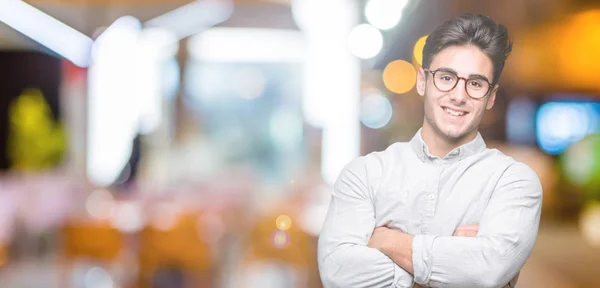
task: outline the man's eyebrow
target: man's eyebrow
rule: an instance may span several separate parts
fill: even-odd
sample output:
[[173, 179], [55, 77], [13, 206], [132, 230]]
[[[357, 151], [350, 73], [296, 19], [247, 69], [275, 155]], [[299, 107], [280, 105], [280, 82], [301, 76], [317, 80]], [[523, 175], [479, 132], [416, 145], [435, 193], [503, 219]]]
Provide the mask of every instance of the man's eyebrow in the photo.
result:
[[[438, 71], [450, 73], [457, 75], [459, 74], [454, 70], [451, 68], [445, 67], [441, 67], [435, 70]], [[475, 78], [482, 79], [489, 82], [489, 80], [485, 75], [479, 74], [470, 74], [468, 78], [470, 79]]]
[[488, 83], [489, 81], [489, 80], [486, 76], [479, 74], [471, 74], [470, 73], [469, 78], [479, 78], [487, 81]]
[[445, 67], [441, 67], [441, 68], [436, 69], [436, 71], [447, 72], [454, 74], [458, 75], [456, 74], [459, 74], [454, 70], [450, 68]]

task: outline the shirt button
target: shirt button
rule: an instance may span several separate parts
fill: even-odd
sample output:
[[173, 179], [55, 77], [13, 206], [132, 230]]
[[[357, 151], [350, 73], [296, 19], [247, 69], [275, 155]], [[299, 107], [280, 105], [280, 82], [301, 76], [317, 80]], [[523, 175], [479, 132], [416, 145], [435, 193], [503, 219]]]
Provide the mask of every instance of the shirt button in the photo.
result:
[[435, 196], [433, 195], [429, 195], [428, 198], [428, 200], [433, 201], [435, 198]]

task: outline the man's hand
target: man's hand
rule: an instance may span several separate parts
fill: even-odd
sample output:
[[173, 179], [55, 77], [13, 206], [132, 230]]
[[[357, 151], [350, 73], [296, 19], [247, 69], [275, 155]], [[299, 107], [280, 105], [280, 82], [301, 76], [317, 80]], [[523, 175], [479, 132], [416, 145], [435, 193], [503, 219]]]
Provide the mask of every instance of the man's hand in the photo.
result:
[[469, 224], [471, 225], [466, 225], [460, 226], [456, 229], [453, 235], [453, 236], [472, 237], [476, 237], [478, 233], [479, 225], [477, 224]]
[[391, 250], [391, 241], [389, 241], [390, 235], [394, 232], [392, 229], [385, 227], [379, 227], [374, 230], [372, 235], [368, 243], [368, 247], [377, 249], [377, 250], [381, 251], [385, 254], [388, 254], [384, 251], [389, 251], [390, 248]]
[[[453, 236], [472, 237], [476, 237], [478, 233], [479, 225], [477, 224], [472, 224], [468, 225], [460, 226], [455, 230]], [[414, 288], [422, 288], [424, 287], [418, 284], [416, 282], [413, 287]]]
[[403, 232], [385, 227], [379, 227], [374, 230], [370, 240], [369, 239], [368, 247], [377, 249], [392, 259], [397, 264], [410, 274], [414, 273], [412, 261], [412, 243], [414, 236]]
[[[392, 259], [397, 264], [401, 266], [405, 270], [411, 274], [414, 273], [412, 262], [412, 241], [415, 236], [408, 234], [385, 227], [379, 227], [374, 230], [368, 243], [368, 247], [376, 249], [380, 251]], [[476, 237], [479, 229], [479, 224], [471, 224], [469, 225], [459, 226], [454, 232], [453, 236], [472, 237]], [[415, 283], [413, 287], [418, 288], [423, 288], [419, 284]]]

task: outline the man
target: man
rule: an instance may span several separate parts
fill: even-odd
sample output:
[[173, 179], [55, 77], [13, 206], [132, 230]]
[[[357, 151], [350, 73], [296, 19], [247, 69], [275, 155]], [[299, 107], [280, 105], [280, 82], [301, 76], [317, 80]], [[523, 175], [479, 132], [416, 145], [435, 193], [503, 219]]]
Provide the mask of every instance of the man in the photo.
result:
[[443, 24], [430, 34], [423, 50], [423, 68], [419, 69], [416, 89], [424, 99], [425, 118], [422, 127], [409, 143], [395, 143], [382, 152], [375, 152], [355, 159], [344, 168], [334, 186], [331, 203], [319, 240], [318, 252], [321, 277], [325, 287], [479, 287], [514, 287], [521, 269], [532, 251], [537, 234], [541, 210], [542, 189], [538, 176], [528, 167], [494, 149], [487, 149], [478, 129], [485, 112], [493, 107], [501, 73], [512, 46], [506, 28], [483, 15], [464, 14]]

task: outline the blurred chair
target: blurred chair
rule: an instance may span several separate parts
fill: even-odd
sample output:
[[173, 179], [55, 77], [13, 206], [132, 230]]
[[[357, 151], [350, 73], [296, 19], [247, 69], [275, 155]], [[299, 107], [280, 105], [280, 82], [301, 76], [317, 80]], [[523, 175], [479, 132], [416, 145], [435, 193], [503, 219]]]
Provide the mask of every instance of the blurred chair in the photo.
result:
[[169, 270], [182, 272], [185, 279], [185, 287], [214, 287], [213, 263], [209, 245], [201, 236], [204, 232], [202, 224], [198, 220], [200, 216], [196, 213], [184, 212], [178, 215], [170, 227], [164, 227], [160, 228], [153, 225], [148, 225], [141, 231], [139, 251], [139, 271], [137, 287], [152, 287], [153, 283], [162, 287], [174, 287], [174, 283], [162, 285], [155, 283], [156, 275], [161, 271]]
[[110, 222], [100, 221], [84, 221], [80, 222], [70, 221], [65, 224], [61, 229], [62, 247], [60, 256], [61, 268], [61, 287], [70, 287], [68, 280], [74, 264], [78, 260], [90, 260], [106, 267], [109, 267], [120, 262], [120, 257], [125, 247], [125, 236], [117, 229], [111, 226]]
[[[320, 282], [315, 278], [313, 271], [317, 265], [317, 260], [316, 239], [312, 236], [301, 229], [298, 224], [294, 223], [294, 219], [299, 219], [294, 212], [288, 213], [278, 213], [286, 210], [277, 209], [259, 217], [249, 234], [249, 240], [246, 244], [245, 251], [241, 264], [242, 274], [255, 279], [265, 278], [254, 275], [247, 275], [248, 271], [256, 271], [253, 273], [259, 273], [255, 266], [265, 267], [268, 270], [263, 273], [270, 274], [274, 273], [272, 267], [279, 267], [279, 274], [289, 274], [289, 270], [293, 271], [294, 276], [287, 275], [285, 278], [292, 279], [293, 283], [282, 283], [276, 285], [285, 285], [285, 287], [320, 287]], [[292, 219], [291, 225], [284, 225], [286, 229], [278, 229], [277, 218], [282, 215], [286, 215]], [[254, 284], [260, 286], [264, 284]], [[247, 281], [242, 278], [241, 281]]]
[[8, 261], [8, 257], [6, 247], [7, 247], [4, 243], [0, 243], [0, 269], [3, 268], [3, 266], [4, 268]]

